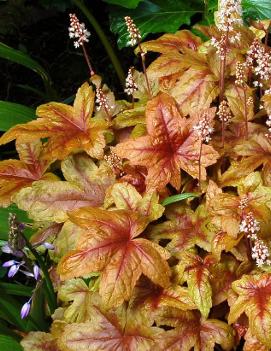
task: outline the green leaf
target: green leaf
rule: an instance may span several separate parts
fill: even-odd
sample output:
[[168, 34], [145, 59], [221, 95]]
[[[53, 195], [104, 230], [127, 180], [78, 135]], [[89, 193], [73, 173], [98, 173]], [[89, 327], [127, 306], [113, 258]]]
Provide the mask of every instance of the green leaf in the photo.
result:
[[7, 102], [3, 101], [0, 100], [0, 130], [2, 131], [6, 131], [16, 124], [23, 124], [35, 119], [35, 110], [26, 106], [19, 104], [11, 102]]
[[119, 36], [118, 41], [118, 46], [122, 48], [128, 45], [129, 39], [125, 22], [124, 21], [124, 16], [131, 16], [141, 33], [142, 39], [150, 33], [173, 32], [177, 31], [182, 24], [190, 25], [191, 17], [195, 14], [204, 10], [204, 2], [199, 0], [185, 1], [187, 2], [172, 0], [143, 0], [136, 9], [127, 10], [119, 7], [116, 7], [111, 10], [111, 30]]
[[243, 0], [242, 3], [244, 18], [247, 19], [251, 18], [252, 19], [257, 19], [261, 20], [266, 19], [271, 19], [271, 1], [269, 0]]
[[127, 8], [136, 8], [138, 5], [142, 0], [102, 0], [105, 1], [107, 3], [116, 5], [121, 6]]
[[21, 345], [15, 339], [10, 336], [4, 335], [0, 335], [0, 350], [3, 351], [23, 351], [23, 349]]
[[[7, 240], [8, 238], [8, 234], [9, 230], [8, 221], [9, 213], [14, 213], [16, 214], [19, 221], [27, 223], [31, 222], [31, 221], [28, 217], [26, 212], [22, 210], [18, 209], [19, 208], [15, 205], [13, 204], [6, 208], [0, 208], [0, 239], [3, 240]], [[28, 228], [25, 232], [25, 233], [28, 237], [32, 233], [31, 232]]]
[[30, 297], [33, 289], [30, 287], [22, 285], [10, 283], [0, 282], [0, 294], [3, 292], [9, 295], [24, 296]]
[[170, 196], [164, 199], [161, 204], [164, 206], [184, 200], [190, 198], [192, 198], [200, 196], [200, 194], [198, 193], [181, 193], [183, 194], [179, 194], [171, 196]]
[[[9, 323], [17, 328], [22, 331], [28, 331], [27, 325], [26, 325], [25, 321], [21, 319], [20, 315], [20, 311], [22, 306], [21, 302], [11, 296], [6, 294], [2, 291], [1, 290], [0, 299], [0, 312], [1, 318], [5, 320]], [[0, 349], [2, 351], [1, 348]]]
[[21, 336], [15, 333], [4, 321], [0, 319], [0, 333], [1, 337], [3, 335], [9, 336], [18, 341], [19, 341], [21, 340]]
[[1, 42], [0, 43], [0, 57], [19, 64], [24, 66], [32, 70], [38, 74], [39, 74], [42, 79], [44, 82], [45, 86], [50, 86], [51, 84], [50, 78], [48, 74], [44, 69], [37, 61], [33, 60], [30, 56], [19, 50], [17, 50], [8, 46]]
[[49, 330], [49, 325], [46, 320], [45, 305], [46, 307], [45, 297], [45, 293], [44, 282], [42, 279], [37, 285], [34, 292], [32, 302], [31, 311], [29, 316], [27, 320], [28, 320], [28, 329], [31, 330], [36, 329], [34, 330], [47, 331]]

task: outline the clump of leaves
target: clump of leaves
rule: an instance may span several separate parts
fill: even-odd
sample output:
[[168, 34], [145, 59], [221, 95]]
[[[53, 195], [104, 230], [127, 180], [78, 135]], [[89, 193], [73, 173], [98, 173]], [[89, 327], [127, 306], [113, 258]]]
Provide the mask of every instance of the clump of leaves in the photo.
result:
[[143, 57], [143, 73], [130, 69], [126, 83], [127, 101], [115, 99], [112, 92], [101, 83], [101, 78], [94, 74], [79, 88], [73, 106], [53, 102], [37, 108], [37, 120], [11, 128], [0, 139], [0, 145], [15, 139], [20, 159], [0, 162], [0, 201], [3, 207], [13, 203], [27, 212], [35, 227], [44, 228], [31, 239], [33, 244], [46, 239], [55, 246], [50, 252], [51, 266], [50, 274], [58, 299], [58, 307], [52, 317], [50, 332], [30, 332], [21, 342], [25, 350], [56, 350], [61, 351], [102, 350], [145, 351], [149, 350], [190, 351], [234, 350], [244, 342], [244, 350], [269, 350], [271, 346], [271, 259], [270, 255], [271, 189], [270, 171], [271, 167], [271, 50], [268, 44], [268, 33], [271, 21], [254, 22], [250, 27], [243, 25], [240, 2], [227, 0], [220, 2], [215, 26], [196, 26], [209, 39], [205, 42], [187, 30], [166, 34], [155, 40], [143, 43], [132, 21], [126, 18], [133, 42], [138, 44], [135, 52], [145, 56], [150, 50], [160, 54], [147, 68]]

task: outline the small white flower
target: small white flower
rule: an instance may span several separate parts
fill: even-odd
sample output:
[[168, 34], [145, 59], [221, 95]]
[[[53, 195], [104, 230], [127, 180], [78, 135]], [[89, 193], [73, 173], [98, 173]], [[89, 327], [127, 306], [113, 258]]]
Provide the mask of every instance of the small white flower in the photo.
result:
[[90, 32], [85, 28], [85, 24], [84, 23], [80, 23], [76, 15], [74, 14], [70, 14], [70, 27], [68, 28], [69, 32], [69, 37], [72, 39], [76, 39], [78, 40], [74, 40], [74, 47], [77, 48], [78, 48], [84, 44], [84, 42], [88, 42], [89, 40]]

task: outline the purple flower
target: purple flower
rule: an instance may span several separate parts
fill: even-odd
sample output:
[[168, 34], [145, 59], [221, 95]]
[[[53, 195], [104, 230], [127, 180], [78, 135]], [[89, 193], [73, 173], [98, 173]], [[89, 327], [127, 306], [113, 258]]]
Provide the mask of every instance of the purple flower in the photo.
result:
[[26, 318], [28, 315], [30, 311], [31, 307], [32, 298], [30, 298], [29, 301], [28, 301], [22, 306], [20, 314], [22, 319]]
[[13, 277], [17, 273], [20, 268], [20, 266], [24, 264], [25, 263], [24, 261], [20, 262], [14, 260], [11, 260], [4, 262], [2, 266], [6, 268], [10, 267], [9, 271], [8, 272], [8, 276], [9, 278]]
[[54, 245], [48, 242], [44, 242], [42, 245], [47, 249], [50, 250], [54, 250], [55, 249]]
[[8, 244], [6, 244], [2, 246], [1, 249], [3, 253], [8, 253], [9, 254], [13, 253], [13, 251]]
[[33, 272], [35, 280], [38, 280], [40, 273], [40, 268], [36, 265], [34, 265], [33, 270]]
[[2, 267], [6, 267], [4, 268], [10, 267], [14, 265], [20, 264], [19, 263], [19, 262], [14, 260], [10, 260], [5, 262], [2, 264]]

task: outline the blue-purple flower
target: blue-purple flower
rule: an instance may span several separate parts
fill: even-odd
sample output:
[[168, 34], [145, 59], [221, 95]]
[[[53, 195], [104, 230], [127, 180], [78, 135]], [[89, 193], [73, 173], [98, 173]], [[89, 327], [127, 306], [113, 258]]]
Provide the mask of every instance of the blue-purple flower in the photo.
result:
[[15, 275], [19, 270], [21, 266], [22, 265], [26, 262], [23, 261], [19, 262], [14, 260], [11, 260], [4, 262], [2, 266], [6, 268], [9, 268], [8, 277], [10, 278], [15, 276]]
[[23, 319], [27, 317], [30, 311], [31, 307], [32, 297], [22, 306], [20, 314], [21, 318]]

